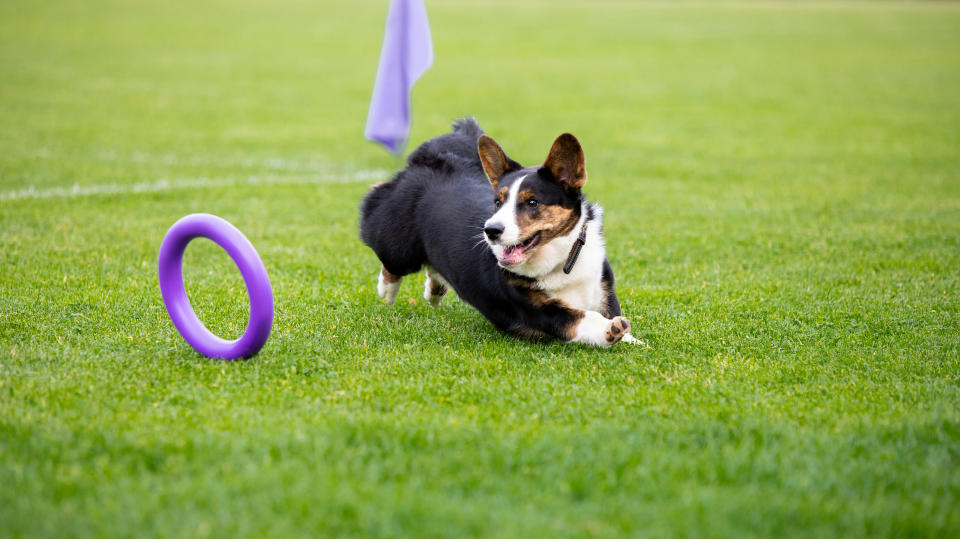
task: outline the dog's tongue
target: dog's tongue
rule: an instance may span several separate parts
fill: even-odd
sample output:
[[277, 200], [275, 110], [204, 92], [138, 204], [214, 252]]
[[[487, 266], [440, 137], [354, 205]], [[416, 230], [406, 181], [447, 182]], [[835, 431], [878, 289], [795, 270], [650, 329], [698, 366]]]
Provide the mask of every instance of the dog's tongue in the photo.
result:
[[505, 247], [503, 252], [499, 259], [500, 263], [505, 266], [515, 265], [523, 262], [525, 257], [525, 250], [517, 246], [508, 246], [510, 247]]

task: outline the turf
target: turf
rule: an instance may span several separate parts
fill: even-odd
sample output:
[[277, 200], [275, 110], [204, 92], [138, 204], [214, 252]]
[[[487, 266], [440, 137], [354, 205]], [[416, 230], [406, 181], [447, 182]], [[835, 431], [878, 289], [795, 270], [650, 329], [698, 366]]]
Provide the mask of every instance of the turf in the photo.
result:
[[[838, 536], [959, 536], [960, 514], [960, 6], [942, 3], [763, 3], [503, 2], [427, 1], [438, 60], [416, 87], [414, 142], [445, 131], [454, 118], [473, 114], [515, 159], [534, 164], [563, 130], [577, 134], [587, 151], [589, 197], [605, 206], [608, 247], [625, 311], [650, 348], [595, 349], [506, 338], [455, 297], [435, 311], [421, 300], [422, 276], [407, 278], [396, 307], [380, 304], [375, 295], [376, 258], [356, 238], [357, 204], [370, 184], [388, 176], [397, 162], [361, 137], [387, 2], [169, 2], [4, 0], [0, 5], [0, 536]], [[177, 218], [197, 210], [224, 216], [251, 238], [267, 265], [276, 298], [274, 333], [259, 357], [235, 364], [201, 359], [176, 333], [159, 298], [155, 261], [163, 233]], [[243, 283], [225, 252], [199, 239], [188, 248], [185, 271], [189, 294], [206, 325], [225, 336], [240, 335], [247, 317]]]

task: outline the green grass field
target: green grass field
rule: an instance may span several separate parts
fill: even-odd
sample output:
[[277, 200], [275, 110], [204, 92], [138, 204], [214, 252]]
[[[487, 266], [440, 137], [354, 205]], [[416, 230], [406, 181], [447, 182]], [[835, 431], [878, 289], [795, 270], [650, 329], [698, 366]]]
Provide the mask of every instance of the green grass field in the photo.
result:
[[[960, 536], [960, 5], [941, 3], [674, 3], [427, 0], [437, 60], [415, 89], [413, 143], [445, 131], [453, 119], [473, 114], [512, 156], [529, 165], [541, 160], [559, 132], [576, 133], [587, 153], [589, 197], [605, 207], [608, 248], [626, 313], [649, 348], [618, 346], [610, 350], [517, 341], [498, 333], [476, 312], [452, 296], [436, 311], [422, 301], [422, 276], [408, 278], [394, 308], [376, 300], [377, 260], [357, 239], [357, 205], [370, 184], [388, 177], [397, 162], [362, 136], [388, 2], [173, 2], [4, 0], [0, 5], [0, 537], [139, 536], [498, 536]], [[160, 240], [176, 218], [201, 210], [228, 218], [253, 241], [270, 272], [276, 303], [274, 333], [259, 357], [235, 364], [202, 359], [173, 328], [160, 299], [155, 268]], [[227, 338], [240, 335], [247, 321], [246, 293], [231, 259], [209, 241], [196, 241], [188, 249], [184, 271], [193, 304], [209, 327]]]

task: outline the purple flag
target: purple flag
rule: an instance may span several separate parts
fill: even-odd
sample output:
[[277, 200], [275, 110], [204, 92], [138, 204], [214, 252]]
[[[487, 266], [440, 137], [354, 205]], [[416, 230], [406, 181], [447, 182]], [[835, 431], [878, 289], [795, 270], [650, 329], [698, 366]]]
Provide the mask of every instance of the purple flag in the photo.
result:
[[433, 63], [433, 51], [430, 30], [423, 0], [391, 0], [380, 58], [365, 130], [365, 138], [382, 143], [393, 153], [398, 154], [403, 151], [410, 129], [410, 92], [415, 82]]

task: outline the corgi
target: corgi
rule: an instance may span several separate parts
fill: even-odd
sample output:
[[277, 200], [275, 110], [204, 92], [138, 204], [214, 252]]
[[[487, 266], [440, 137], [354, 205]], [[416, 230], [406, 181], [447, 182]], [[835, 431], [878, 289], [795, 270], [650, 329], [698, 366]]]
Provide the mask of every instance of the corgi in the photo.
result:
[[554, 339], [607, 348], [619, 342], [644, 344], [632, 336], [630, 323], [623, 315], [614, 287], [614, 273], [605, 255], [601, 208], [585, 199], [582, 190], [587, 180], [583, 149], [573, 134], [562, 134], [555, 140], [542, 166], [525, 167], [508, 157], [497, 142], [485, 134], [472, 117], [454, 123], [452, 132], [426, 141], [408, 156], [406, 167], [389, 180], [373, 186], [361, 203], [360, 238], [372, 249], [382, 264], [378, 276], [377, 294], [388, 304], [394, 304], [403, 277], [426, 268], [424, 298], [435, 308], [450, 289], [485, 316], [499, 330], [525, 339]]

